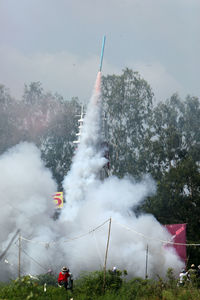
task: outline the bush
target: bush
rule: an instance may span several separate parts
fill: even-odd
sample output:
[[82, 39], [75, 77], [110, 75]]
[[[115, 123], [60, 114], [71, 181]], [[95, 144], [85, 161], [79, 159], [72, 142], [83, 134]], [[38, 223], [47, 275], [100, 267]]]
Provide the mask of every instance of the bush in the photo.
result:
[[123, 273], [119, 271], [115, 274], [109, 271], [106, 272], [105, 285], [105, 289], [104, 286], [104, 272], [102, 271], [94, 271], [96, 272], [91, 272], [84, 274], [83, 274], [75, 281], [74, 288], [74, 292], [79, 295], [83, 294], [88, 297], [84, 299], [94, 299], [95, 296], [103, 295], [105, 291], [115, 292], [121, 288], [123, 282], [121, 276], [122, 274]]
[[[32, 280], [30, 276], [26, 276], [20, 280], [18, 279], [8, 284], [0, 284], [0, 300], [69, 300], [73, 298], [77, 300], [151, 300], [200, 300], [200, 290], [189, 283], [189, 284], [182, 287], [176, 287], [176, 281], [170, 269], [165, 282], [160, 277], [158, 280], [154, 280], [138, 278], [134, 278], [128, 281], [123, 280], [121, 271], [114, 273], [110, 271], [106, 272], [106, 284], [105, 289], [103, 289], [104, 279], [104, 271], [99, 271], [91, 272], [86, 274], [82, 274], [79, 278], [74, 281], [74, 288], [73, 292], [69, 291], [66, 291], [64, 287], [60, 288], [53, 285], [55, 282], [55, 276], [50, 274], [45, 274], [38, 276], [39, 280]], [[47, 289], [44, 293], [44, 285], [43, 287], [44, 280], [47, 285]]]
[[43, 285], [39, 285], [38, 282], [35, 281], [30, 278], [30, 276], [25, 276], [20, 280], [18, 279], [0, 288], [0, 299], [25, 300], [39, 300], [50, 299], [54, 300], [55, 299], [57, 300], [70, 299], [70, 295], [66, 299], [66, 290], [64, 289], [60, 289], [57, 287], [47, 287], [47, 291], [45, 293]]
[[41, 274], [37, 276], [38, 280], [38, 284], [40, 285], [44, 285], [46, 283], [47, 285], [56, 286], [57, 286], [57, 276], [55, 274], [51, 273], [47, 273], [45, 274]]

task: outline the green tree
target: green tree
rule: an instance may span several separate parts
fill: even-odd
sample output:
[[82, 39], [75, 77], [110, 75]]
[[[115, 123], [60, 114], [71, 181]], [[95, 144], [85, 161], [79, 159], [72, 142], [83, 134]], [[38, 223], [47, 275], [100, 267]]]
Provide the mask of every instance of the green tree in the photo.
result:
[[69, 169], [74, 151], [73, 139], [75, 141], [75, 134], [78, 129], [77, 115], [80, 114], [80, 104], [78, 103], [78, 99], [74, 98], [70, 101], [63, 100], [63, 97], [57, 94], [45, 93], [40, 82], [32, 82], [29, 86], [25, 85], [24, 95], [21, 107], [21, 119], [23, 124], [22, 127], [23, 134], [26, 140], [34, 142], [42, 151], [42, 157], [45, 162], [47, 167], [51, 169], [54, 177], [58, 184], [58, 188], [62, 190], [62, 182], [64, 177]]
[[153, 110], [153, 114], [150, 128], [148, 137], [146, 141], [148, 146], [144, 159], [148, 161], [148, 166], [147, 171], [151, 173], [155, 179], [159, 179], [168, 170], [183, 158], [186, 153], [186, 149], [185, 142], [183, 134], [183, 127], [185, 115], [185, 111], [184, 104], [176, 93], [170, 99], [163, 103], [159, 103]]
[[62, 181], [64, 177], [69, 169], [74, 151], [74, 146], [73, 142], [76, 138], [76, 133], [78, 129], [77, 115], [80, 114], [81, 108], [78, 99], [74, 98], [70, 101], [64, 100], [62, 96], [44, 92], [41, 82], [33, 82], [29, 85], [25, 85], [24, 94], [21, 101], [17, 101], [10, 96], [8, 91], [4, 86], [0, 85], [0, 139], [1, 137], [0, 153], [2, 153], [11, 147], [22, 141], [34, 142], [40, 149], [42, 153], [42, 157], [45, 162], [47, 167], [51, 169], [54, 177], [61, 190]]
[[137, 176], [146, 169], [145, 161], [143, 161], [138, 164], [140, 155], [144, 145], [143, 141], [145, 140], [148, 134], [149, 123], [151, 119], [152, 103], [153, 94], [150, 87], [145, 80], [141, 78], [139, 74], [129, 69], [125, 69], [120, 76], [115, 75], [103, 77], [102, 86], [103, 108], [106, 115], [107, 122], [106, 131], [106, 136], [109, 143], [110, 151], [111, 172], [120, 177], [127, 173]]
[[186, 148], [186, 149], [194, 159], [196, 161], [200, 161], [200, 109], [200, 100], [196, 97], [194, 97], [188, 96], [185, 101], [185, 116], [183, 124], [183, 134], [185, 142]]
[[47, 129], [44, 133], [41, 139], [41, 145], [42, 157], [45, 161], [47, 167], [51, 169], [56, 180], [58, 184], [58, 188], [62, 190], [62, 182], [70, 167], [72, 159], [75, 149], [73, 142], [76, 138], [76, 134], [78, 131], [78, 126], [77, 117], [80, 113], [81, 109], [78, 99], [74, 98], [70, 101], [60, 102], [57, 112], [54, 118]]
[[[176, 166], [171, 168], [157, 183], [157, 192], [155, 196], [148, 198], [141, 209], [153, 214], [162, 224], [166, 224], [187, 223], [187, 243], [199, 243], [200, 227], [200, 174], [198, 165], [189, 155], [179, 162]], [[199, 249], [189, 248], [187, 250], [189, 257], [198, 264], [197, 257], [200, 253]]]
[[1, 85], [0, 86], [0, 142], [0, 154], [1, 154], [9, 148], [16, 144], [18, 142], [18, 138], [20, 134], [18, 129], [16, 125], [17, 121], [16, 112], [18, 108], [18, 104], [10, 95], [8, 90], [5, 86]]

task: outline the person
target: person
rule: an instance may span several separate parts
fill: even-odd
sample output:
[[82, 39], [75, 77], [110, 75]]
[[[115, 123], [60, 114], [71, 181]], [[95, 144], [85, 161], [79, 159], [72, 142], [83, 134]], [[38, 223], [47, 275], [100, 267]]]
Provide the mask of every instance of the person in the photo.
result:
[[60, 273], [59, 272], [58, 281], [58, 286], [60, 287], [64, 286], [66, 290], [68, 287], [68, 278], [70, 277], [69, 270], [67, 267], [63, 267]]
[[193, 263], [188, 271], [189, 275], [191, 276], [196, 275], [196, 269], [194, 264]]
[[112, 273], [115, 274], [117, 273], [117, 267], [115, 265], [112, 270]]
[[200, 265], [198, 265], [197, 274], [197, 278], [200, 278]]
[[69, 278], [68, 276], [67, 288], [71, 290], [72, 292], [73, 290], [73, 275], [68, 268]]
[[197, 273], [197, 271], [194, 264], [193, 263], [188, 271], [188, 276], [191, 282], [195, 282]]
[[179, 279], [178, 286], [183, 286], [184, 284], [188, 279], [188, 271], [187, 273], [185, 269], [184, 269], [180, 272], [179, 277]]

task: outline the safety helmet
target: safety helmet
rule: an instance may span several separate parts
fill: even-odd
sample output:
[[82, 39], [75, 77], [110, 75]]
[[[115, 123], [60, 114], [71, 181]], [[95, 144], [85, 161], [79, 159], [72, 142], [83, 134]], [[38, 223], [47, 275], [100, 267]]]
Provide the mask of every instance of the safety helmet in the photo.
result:
[[66, 267], [62, 267], [62, 272], [68, 272], [68, 268]]

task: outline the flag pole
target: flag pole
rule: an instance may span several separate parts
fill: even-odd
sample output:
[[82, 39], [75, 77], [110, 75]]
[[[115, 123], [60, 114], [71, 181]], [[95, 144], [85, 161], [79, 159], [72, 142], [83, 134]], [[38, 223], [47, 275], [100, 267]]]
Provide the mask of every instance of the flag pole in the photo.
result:
[[109, 225], [108, 234], [107, 243], [105, 256], [104, 269], [104, 273], [103, 288], [103, 293], [105, 289], [106, 275], [106, 267], [107, 261], [108, 251], [110, 238], [111, 224], [111, 217], [109, 220]]
[[146, 261], [145, 274], [145, 279], [149, 278], [148, 277], [148, 245], [147, 243], [146, 252]]
[[21, 274], [21, 234], [19, 231], [18, 246], [19, 246], [18, 253], [18, 276], [20, 280]]

